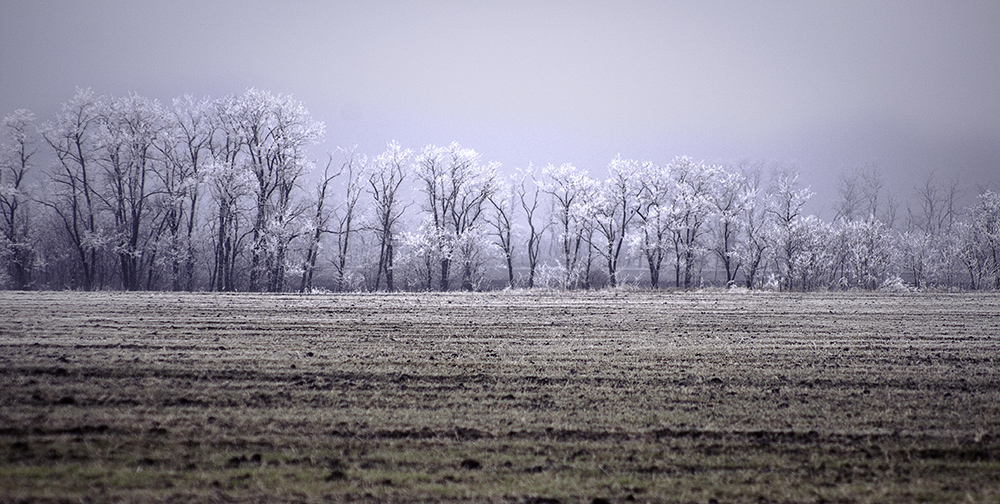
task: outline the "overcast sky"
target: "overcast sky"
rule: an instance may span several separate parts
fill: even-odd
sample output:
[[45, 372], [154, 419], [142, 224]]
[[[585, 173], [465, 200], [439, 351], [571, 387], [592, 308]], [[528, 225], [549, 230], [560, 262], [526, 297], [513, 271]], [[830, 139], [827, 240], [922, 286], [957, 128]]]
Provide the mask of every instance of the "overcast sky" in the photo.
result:
[[601, 176], [615, 154], [665, 163], [679, 154], [718, 163], [747, 158], [795, 164], [822, 200], [834, 196], [837, 172], [861, 164], [876, 163], [903, 197], [932, 168], [944, 178], [959, 177], [967, 187], [1000, 183], [1000, 1], [656, 1], [642, 2], [446, 1], [110, 1], [0, 0], [0, 115], [25, 107], [47, 121], [80, 85], [109, 96], [134, 92], [166, 102], [183, 94], [217, 97], [254, 87], [295, 96], [327, 127], [327, 139], [317, 152], [355, 144], [374, 155], [392, 138], [411, 148], [457, 141], [508, 167], [570, 162]]

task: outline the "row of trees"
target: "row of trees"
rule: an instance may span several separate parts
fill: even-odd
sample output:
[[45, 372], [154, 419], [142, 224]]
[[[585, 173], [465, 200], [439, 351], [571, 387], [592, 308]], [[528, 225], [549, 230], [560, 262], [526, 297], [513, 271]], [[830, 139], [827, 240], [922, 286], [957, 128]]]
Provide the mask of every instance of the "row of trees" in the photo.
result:
[[[284, 290], [289, 248], [297, 235], [301, 208], [297, 194], [300, 178], [312, 169], [304, 148], [322, 138], [323, 125], [310, 119], [304, 107], [289, 97], [254, 90], [217, 100], [177, 99], [170, 108], [138, 95], [104, 98], [80, 89], [54, 120], [43, 124], [32, 134], [33, 115], [23, 109], [4, 119], [9, 139], [3, 151], [3, 207], [8, 283], [17, 288], [37, 286], [90, 289], [118, 287], [128, 290], [161, 288], [231, 290], [241, 287], [253, 290]], [[39, 185], [29, 190], [26, 181], [42, 148], [50, 155], [51, 163], [40, 174]]]
[[323, 124], [312, 119], [302, 104], [288, 96], [254, 90], [214, 100], [183, 97], [166, 106], [140, 96], [100, 97], [80, 89], [57, 117], [38, 126], [32, 113], [22, 110], [5, 117], [0, 187], [0, 281], [7, 288], [305, 291], [318, 287], [340, 290], [470, 290], [501, 286], [588, 288], [634, 284], [688, 288], [708, 284], [786, 289], [857, 288], [939, 287], [1000, 288], [1000, 194], [982, 190], [975, 205], [959, 210], [957, 184], [940, 185], [930, 175], [906, 205], [892, 196], [877, 168], [867, 167], [843, 174], [834, 220], [824, 221], [803, 211], [813, 192], [801, 186], [793, 169], [746, 163], [724, 167], [679, 157], [664, 165], [617, 157], [607, 166], [608, 179], [599, 181], [571, 164], [512, 170], [506, 174], [475, 151], [456, 144], [409, 150], [392, 141], [379, 155], [367, 156], [354, 149], [340, 149], [316, 166], [307, 151], [323, 137]]

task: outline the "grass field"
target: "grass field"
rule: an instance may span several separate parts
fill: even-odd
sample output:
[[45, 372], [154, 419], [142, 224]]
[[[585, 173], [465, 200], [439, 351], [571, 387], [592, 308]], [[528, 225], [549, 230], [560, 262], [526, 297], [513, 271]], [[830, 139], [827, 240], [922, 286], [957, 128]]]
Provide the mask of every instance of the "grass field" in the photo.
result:
[[608, 502], [1000, 502], [1000, 295], [719, 292], [659, 293], [637, 292], [560, 293], [532, 292], [473, 294], [254, 295], [0, 292], [0, 502], [412, 502], [597, 503]]

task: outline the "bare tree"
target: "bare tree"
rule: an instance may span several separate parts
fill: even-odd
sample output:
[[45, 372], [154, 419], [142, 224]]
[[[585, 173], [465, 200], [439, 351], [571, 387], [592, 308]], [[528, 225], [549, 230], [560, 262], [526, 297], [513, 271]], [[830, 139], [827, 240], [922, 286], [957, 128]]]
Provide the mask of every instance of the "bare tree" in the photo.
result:
[[862, 200], [862, 195], [856, 171], [849, 172], [840, 172], [838, 179], [838, 195], [839, 199], [834, 205], [835, 215], [833, 220], [852, 220], [861, 214]]
[[[541, 251], [541, 239], [547, 226], [536, 222], [535, 217], [538, 211], [538, 206], [540, 201], [541, 187], [535, 179], [533, 167], [529, 165], [527, 169], [517, 174], [518, 182], [514, 187], [521, 206], [525, 214], [526, 223], [528, 227], [528, 238], [526, 244], [526, 253], [529, 271], [527, 282], [527, 288], [533, 288]], [[530, 179], [531, 183], [530, 190], [526, 185]]]
[[936, 180], [936, 172], [932, 170], [926, 176], [922, 184], [915, 188], [915, 196], [917, 200], [917, 209], [910, 208], [908, 212], [910, 217], [911, 227], [917, 227], [932, 235], [937, 235], [947, 230], [955, 222], [957, 215], [956, 202], [960, 195], [957, 180], [952, 180], [950, 184], [946, 185], [939, 184]]
[[881, 210], [881, 198], [885, 189], [885, 180], [878, 166], [874, 164], [869, 164], [858, 170], [858, 174], [861, 182], [860, 187], [864, 199], [865, 209], [865, 213], [864, 217], [872, 219], [878, 218]]
[[497, 182], [497, 189], [487, 197], [493, 209], [493, 215], [489, 222], [497, 240], [497, 244], [503, 255], [507, 273], [507, 288], [514, 288], [515, 282], [513, 260], [515, 247], [513, 241], [513, 227], [517, 207], [515, 202], [517, 182], [517, 175], [513, 175], [511, 183], [503, 182]]

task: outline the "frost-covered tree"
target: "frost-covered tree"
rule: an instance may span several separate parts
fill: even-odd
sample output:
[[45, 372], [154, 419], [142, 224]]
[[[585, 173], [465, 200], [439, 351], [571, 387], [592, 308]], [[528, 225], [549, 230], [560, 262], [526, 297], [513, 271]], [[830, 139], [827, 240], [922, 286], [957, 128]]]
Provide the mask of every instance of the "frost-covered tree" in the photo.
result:
[[[126, 290], [137, 290], [144, 286], [143, 274], [149, 272], [155, 249], [151, 248], [154, 228], [150, 224], [152, 208], [152, 198], [156, 193], [154, 174], [161, 168], [156, 145], [163, 132], [164, 113], [159, 103], [136, 94], [110, 99], [99, 119], [100, 126], [98, 139], [97, 158], [107, 184], [107, 190], [98, 192], [114, 218], [113, 245], [115, 254], [119, 263], [122, 287]], [[150, 280], [146, 279], [144, 288], [151, 288]]]
[[[6, 268], [0, 271], [0, 276], [6, 273], [12, 286], [17, 289], [25, 289], [31, 285], [31, 275], [35, 252], [35, 247], [32, 241], [32, 216], [29, 211], [30, 195], [27, 189], [27, 177], [34, 167], [33, 159], [38, 149], [34, 128], [35, 115], [26, 109], [20, 109], [2, 119], [3, 132], [0, 141], [0, 241], [0, 262], [6, 261]], [[5, 283], [0, 277], [0, 287]]]
[[973, 290], [981, 288], [987, 279], [985, 275], [988, 267], [989, 256], [986, 250], [982, 245], [984, 238], [975, 224], [967, 222], [957, 222], [952, 227], [950, 235], [954, 237], [956, 247], [954, 249], [956, 262], [965, 270], [968, 278], [968, 287]]
[[973, 222], [980, 230], [984, 238], [984, 244], [987, 249], [990, 260], [990, 273], [993, 278], [993, 288], [1000, 291], [1000, 194], [993, 191], [985, 191], [980, 197], [980, 202], [975, 208], [973, 215]]
[[[422, 209], [428, 216], [428, 221], [421, 226], [419, 243], [428, 245], [415, 248], [424, 254], [427, 261], [439, 263], [439, 276], [438, 284], [440, 290], [448, 290], [454, 238], [449, 234], [450, 226], [447, 221], [457, 192], [453, 181], [447, 176], [450, 168], [461, 172], [465, 166], [449, 166], [449, 161], [471, 163], [473, 160], [448, 159], [447, 149], [432, 145], [427, 145], [416, 156], [413, 168], [413, 174], [417, 179], [425, 198]], [[428, 264], [426, 271], [428, 279], [427, 284], [429, 289], [434, 273], [434, 268]]]
[[619, 281], [618, 266], [627, 236], [638, 211], [640, 186], [638, 179], [638, 174], [641, 164], [637, 161], [616, 156], [609, 165], [610, 177], [601, 184], [595, 194], [595, 227], [602, 240], [602, 246], [595, 248], [605, 261], [607, 269], [608, 282], [611, 287], [617, 286]]
[[434, 276], [435, 268], [440, 256], [439, 248], [441, 241], [438, 235], [438, 230], [426, 215], [415, 230], [402, 233], [401, 238], [402, 252], [397, 263], [406, 272], [405, 288], [409, 290], [430, 291], [435, 288]]
[[461, 260], [462, 270], [462, 289], [467, 291], [480, 290], [487, 280], [487, 265], [497, 257], [495, 253], [498, 249], [494, 246], [490, 238], [488, 226], [485, 222], [480, 222], [464, 231], [456, 241], [456, 249]]
[[775, 250], [774, 256], [776, 271], [781, 280], [781, 287], [786, 290], [791, 290], [799, 273], [796, 268], [802, 262], [798, 257], [806, 252], [805, 248], [808, 244], [809, 235], [805, 233], [799, 222], [803, 217], [803, 206], [815, 194], [808, 188], [798, 187], [798, 174], [793, 171], [784, 171], [776, 173], [767, 197], [767, 205], [773, 224], [770, 239]]
[[969, 210], [969, 223], [961, 225], [961, 247], [959, 255], [969, 274], [971, 289], [989, 287], [1000, 290], [1000, 194], [988, 190], [979, 195], [979, 201]]
[[240, 266], [246, 247], [247, 228], [249, 228], [248, 217], [250, 206], [249, 199], [252, 192], [252, 180], [249, 172], [239, 162], [225, 162], [224, 158], [214, 160], [204, 167], [204, 179], [214, 204], [209, 221], [213, 244], [213, 252], [212, 269], [209, 282], [210, 290], [222, 292], [231, 292], [245, 287], [245, 275], [242, 275]]
[[332, 219], [336, 227], [328, 231], [334, 236], [336, 243], [335, 257], [330, 260], [334, 264], [336, 288], [343, 291], [348, 285], [348, 258], [355, 239], [356, 229], [355, 223], [358, 212], [358, 206], [369, 168], [369, 158], [362, 154], [357, 153], [355, 147], [347, 150], [341, 149], [345, 159], [342, 165], [341, 171], [345, 176], [342, 199], [340, 204], [335, 208]]
[[737, 165], [745, 186], [741, 197], [743, 204], [738, 214], [738, 226], [742, 232], [742, 238], [735, 243], [734, 254], [739, 264], [743, 265], [745, 286], [749, 289], [759, 286], [769, 261], [769, 256], [774, 250], [773, 244], [769, 241], [772, 223], [763, 186], [763, 164], [744, 161]]
[[794, 243], [794, 254], [791, 258], [792, 266], [787, 268], [786, 274], [796, 276], [790, 281], [786, 281], [785, 288], [791, 290], [795, 285], [796, 279], [803, 292], [830, 285], [830, 275], [835, 257], [830, 245], [831, 225], [813, 215], [809, 215], [793, 220], [788, 229], [787, 241]]
[[703, 238], [707, 229], [706, 225], [713, 210], [712, 192], [721, 167], [694, 161], [686, 157], [680, 157], [673, 160], [669, 169], [670, 176], [675, 186], [670, 204], [670, 211], [673, 218], [673, 239], [675, 259], [675, 286], [689, 288], [692, 284], [695, 265], [705, 247]]
[[156, 172], [160, 193], [154, 199], [159, 216], [157, 240], [157, 255], [169, 279], [171, 290], [194, 290], [196, 277], [195, 266], [197, 260], [196, 233], [200, 225], [199, 205], [206, 165], [211, 162], [211, 144], [214, 134], [213, 113], [215, 108], [209, 99], [196, 100], [190, 94], [174, 100], [172, 109], [166, 112], [165, 124], [157, 143], [157, 147], [163, 160], [163, 167]]
[[455, 249], [462, 266], [461, 282], [463, 290], [473, 290], [481, 281], [486, 254], [490, 248], [488, 239], [486, 215], [488, 200], [498, 191], [498, 177], [499, 163], [477, 164], [473, 165], [466, 181], [458, 194], [450, 220], [455, 238]]
[[550, 196], [552, 204], [552, 212], [551, 217], [559, 249], [559, 259], [563, 272], [562, 284], [564, 288], [573, 288], [586, 281], [583, 270], [590, 252], [590, 243], [588, 233], [593, 213], [593, 196], [597, 183], [572, 164], [565, 163], [557, 167], [550, 164], [543, 169], [544, 180], [541, 185], [542, 191]]
[[313, 287], [313, 279], [323, 234], [328, 231], [327, 227], [330, 217], [327, 204], [328, 192], [331, 182], [343, 173], [343, 168], [336, 170], [331, 170], [333, 156], [329, 155], [322, 175], [315, 185], [315, 200], [313, 204], [315, 211], [311, 219], [305, 222], [305, 231], [308, 236], [308, 244], [302, 268], [302, 274], [299, 291], [303, 293], [311, 291]]
[[964, 234], [964, 230], [953, 229], [958, 220], [959, 213], [955, 206], [960, 194], [957, 182], [953, 179], [949, 185], [938, 182], [936, 172], [932, 171], [925, 176], [920, 184], [914, 188], [910, 202], [907, 206], [907, 216], [905, 229], [900, 242], [900, 258], [904, 263], [901, 267], [912, 273], [914, 285], [921, 287], [941, 286], [950, 287], [955, 280], [955, 268], [959, 266], [960, 234]]
[[[680, 156], [663, 166], [617, 157], [609, 163], [609, 178], [599, 184], [571, 164], [549, 165], [538, 177], [531, 167], [502, 182], [497, 163], [483, 163], [481, 154], [453, 143], [445, 147], [428, 146], [416, 157], [393, 141], [382, 155], [370, 158], [351, 150], [339, 172], [331, 165], [320, 180], [306, 178], [313, 165], [305, 150], [320, 139], [324, 128], [292, 97], [251, 89], [216, 100], [181, 97], [168, 108], [142, 96], [100, 97], [80, 89], [56, 117], [39, 128], [42, 147], [37, 157], [28, 111], [18, 111], [4, 119], [0, 171], [0, 282], [9, 287], [62, 286], [73, 288], [194, 289], [203, 281], [210, 290], [284, 290], [290, 275], [302, 275], [296, 287], [308, 291], [319, 268], [332, 265], [334, 288], [449, 289], [459, 278], [463, 289], [479, 288], [491, 265], [500, 265], [509, 287], [517, 284], [516, 267], [528, 266], [523, 283], [575, 288], [619, 282], [623, 259], [634, 257], [644, 262], [652, 288], [659, 288], [663, 263], [674, 267], [674, 286], [687, 289], [697, 284], [704, 267], [715, 266], [716, 280], [758, 288], [768, 276], [782, 289], [811, 289], [838, 284], [848, 288], [877, 289], [906, 277], [919, 288], [1000, 288], [994, 192], [983, 192], [977, 205], [958, 211], [959, 182], [939, 183], [932, 171], [912, 193], [904, 218], [896, 223], [897, 204], [883, 175], [874, 164], [853, 168], [841, 176], [834, 220], [828, 223], [802, 213], [812, 191], [799, 187], [794, 171], [776, 171], [768, 188], [761, 185], [761, 165], [745, 162], [729, 170]], [[417, 178], [421, 212], [409, 212], [402, 199], [409, 168]], [[48, 171], [29, 176], [39, 158], [51, 157]], [[27, 180], [40, 182], [29, 199]], [[348, 174], [343, 183], [334, 184], [334, 173]], [[404, 234], [403, 222], [420, 225]], [[372, 217], [358, 225], [363, 210]], [[316, 186], [315, 198], [302, 188]]]
[[743, 264], [742, 257], [739, 253], [739, 243], [744, 222], [741, 217], [751, 203], [753, 193], [749, 191], [746, 182], [746, 178], [742, 173], [735, 171], [727, 171], [720, 168], [717, 172], [717, 180], [710, 193], [712, 205], [711, 213], [714, 224], [713, 250], [722, 264], [726, 274], [726, 287], [734, 286], [738, 274]]
[[372, 199], [372, 226], [379, 251], [375, 274], [372, 285], [375, 290], [380, 290], [384, 278], [387, 291], [395, 290], [394, 279], [395, 246], [399, 231], [398, 226], [405, 210], [399, 190], [407, 176], [407, 165], [412, 154], [411, 150], [402, 148], [397, 142], [393, 141], [387, 144], [386, 150], [371, 161], [371, 170], [368, 175], [368, 192]]
[[236, 290], [240, 285], [240, 270], [237, 266], [244, 252], [247, 233], [250, 203], [248, 199], [252, 193], [252, 177], [243, 153], [245, 138], [238, 122], [239, 109], [236, 96], [231, 95], [212, 102], [212, 127], [214, 140], [209, 145], [211, 159], [203, 170], [204, 182], [209, 189], [213, 207], [209, 220], [213, 238], [213, 265], [210, 277], [210, 290], [227, 292]]
[[669, 252], [671, 239], [675, 228], [674, 215], [671, 210], [674, 189], [675, 185], [670, 176], [670, 165], [662, 168], [651, 162], [641, 163], [638, 171], [639, 191], [638, 204], [636, 214], [638, 218], [639, 229], [631, 240], [631, 248], [643, 257], [647, 265], [650, 284], [651, 288], [656, 289], [660, 288], [660, 277], [663, 261]]
[[98, 286], [98, 275], [99, 255], [105, 244], [105, 231], [100, 225], [102, 203], [98, 194], [99, 180], [97, 160], [97, 133], [104, 103], [89, 89], [78, 89], [73, 98], [63, 104], [61, 112], [54, 121], [48, 122], [41, 129], [43, 138], [55, 156], [56, 164], [48, 177], [53, 185], [50, 198], [39, 200], [54, 212], [68, 239], [78, 268], [71, 276], [70, 287], [91, 290]]
[[254, 214], [251, 221], [252, 245], [249, 290], [283, 291], [284, 287], [286, 264], [289, 243], [295, 236], [292, 222], [301, 210], [294, 205], [293, 194], [299, 178], [312, 168], [304, 149], [323, 137], [324, 124], [313, 120], [303, 104], [287, 95], [275, 94], [250, 88], [235, 101], [235, 109], [231, 112], [233, 123], [242, 138], [246, 156], [245, 164], [253, 177]]
[[843, 236], [843, 251], [846, 258], [846, 271], [844, 271], [844, 279], [848, 286], [872, 290], [878, 289], [892, 272], [893, 256], [895, 252], [894, 244], [888, 228], [882, 221], [873, 217], [862, 220], [839, 220], [835, 225], [839, 234]]
[[482, 228], [485, 224], [484, 211], [491, 195], [496, 191], [498, 178], [497, 172], [499, 165], [494, 163], [482, 164], [480, 153], [453, 143], [447, 147], [427, 146], [417, 155], [413, 170], [425, 195], [423, 209], [429, 216], [436, 232], [432, 235], [439, 240], [439, 288], [444, 291], [449, 290], [452, 261], [457, 258], [462, 266], [462, 289], [472, 289], [473, 256], [479, 252], [473, 249], [479, 241], [471, 238], [482, 234]]
[[929, 287], [937, 256], [934, 245], [934, 241], [930, 235], [921, 229], [912, 229], [898, 234], [895, 248], [898, 254], [899, 262], [899, 268], [908, 274], [912, 281], [914, 287], [921, 289]]

